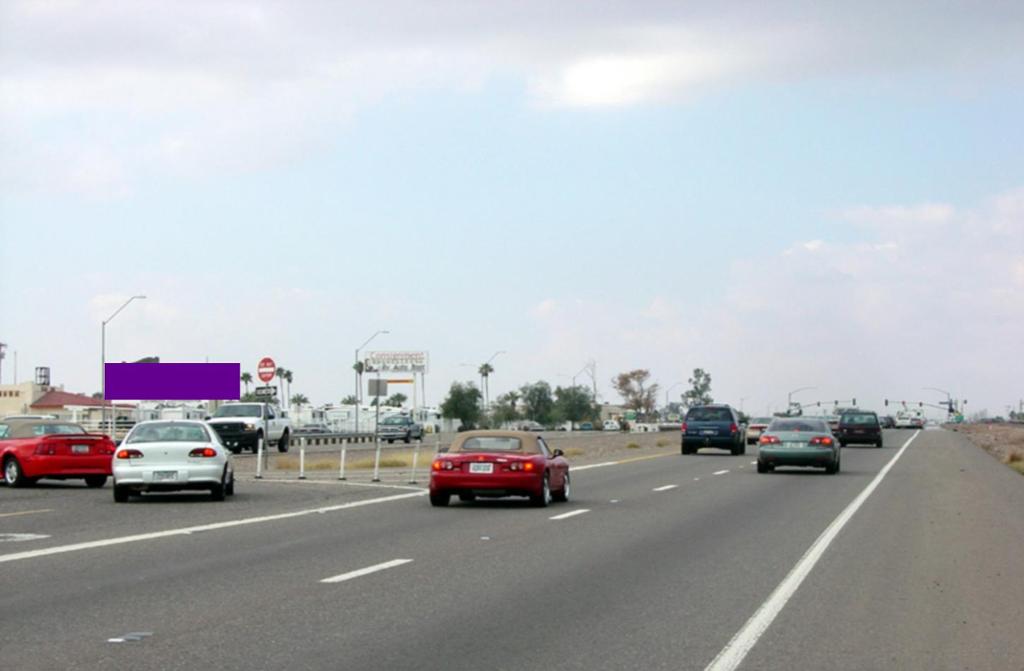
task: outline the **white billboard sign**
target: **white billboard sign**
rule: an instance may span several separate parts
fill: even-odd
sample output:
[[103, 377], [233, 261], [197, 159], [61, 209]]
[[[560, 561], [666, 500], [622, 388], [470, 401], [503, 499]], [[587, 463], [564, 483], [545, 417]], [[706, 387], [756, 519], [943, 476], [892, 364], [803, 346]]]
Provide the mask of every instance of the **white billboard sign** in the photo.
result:
[[368, 370], [384, 372], [417, 373], [427, 373], [429, 366], [429, 354], [425, 351], [372, 351], [365, 355], [364, 363]]

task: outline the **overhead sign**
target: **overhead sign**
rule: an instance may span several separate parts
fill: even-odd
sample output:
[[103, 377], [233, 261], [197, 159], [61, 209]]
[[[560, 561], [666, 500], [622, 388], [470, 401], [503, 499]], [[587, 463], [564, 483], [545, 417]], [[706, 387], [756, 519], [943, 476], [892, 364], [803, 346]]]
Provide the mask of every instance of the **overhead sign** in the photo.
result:
[[269, 357], [265, 357], [260, 360], [257, 369], [257, 373], [260, 380], [265, 383], [269, 382], [274, 378], [276, 371], [276, 365], [273, 359]]
[[429, 353], [425, 351], [373, 351], [366, 354], [364, 361], [366, 366], [374, 371], [387, 372], [402, 372], [427, 373], [429, 366]]
[[254, 392], [255, 396], [259, 398], [273, 398], [276, 393], [276, 388], [272, 386], [264, 386], [262, 387], [255, 387]]

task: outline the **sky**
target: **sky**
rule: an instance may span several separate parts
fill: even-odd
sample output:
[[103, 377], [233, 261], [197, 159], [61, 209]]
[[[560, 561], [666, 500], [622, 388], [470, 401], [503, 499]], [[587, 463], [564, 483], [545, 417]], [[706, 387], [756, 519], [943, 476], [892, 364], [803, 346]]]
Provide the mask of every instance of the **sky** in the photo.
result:
[[128, 296], [145, 294], [107, 326], [107, 360], [236, 361], [252, 373], [263, 355], [294, 372], [292, 391], [324, 404], [352, 393], [354, 349], [381, 328], [370, 349], [430, 351], [426, 402], [436, 405], [454, 380], [476, 380], [476, 367], [492, 357], [491, 397], [541, 378], [564, 387], [591, 360], [601, 401], [619, 401], [610, 381], [617, 373], [643, 367], [676, 400], [697, 366], [711, 373], [713, 397], [754, 413], [782, 409], [791, 389], [799, 400], [849, 400], [882, 410], [884, 399], [939, 402], [946, 390], [974, 411], [1002, 414], [1024, 394], [1024, 5], [1018, 2], [639, 2], [417, 2], [9, 2], [0, 3], [0, 341], [9, 345], [1, 382], [13, 382], [13, 351], [21, 381], [42, 365], [69, 390], [91, 393], [100, 389], [100, 325]]

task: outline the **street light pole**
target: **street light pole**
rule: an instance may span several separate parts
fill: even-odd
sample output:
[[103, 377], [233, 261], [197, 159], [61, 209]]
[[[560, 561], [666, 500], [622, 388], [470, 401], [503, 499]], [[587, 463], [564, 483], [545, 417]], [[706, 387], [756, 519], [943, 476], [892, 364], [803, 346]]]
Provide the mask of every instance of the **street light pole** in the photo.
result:
[[798, 388], [789, 392], [787, 396], [787, 413], [790, 412], [792, 405], [792, 398], [793, 394], [803, 391], [816, 389], [818, 388], [813, 386], [804, 387]]
[[355, 430], [354, 432], [357, 436], [359, 432], [359, 417], [361, 410], [361, 400], [362, 396], [361, 389], [361, 371], [359, 368], [359, 352], [375, 338], [381, 334], [389, 334], [389, 330], [378, 330], [372, 335], [361, 345], [355, 349], [354, 359], [355, 383], [356, 388], [355, 393], [356, 404], [355, 413]]
[[676, 382], [666, 390], [666, 410], [670, 403], [670, 392], [677, 387], [683, 384], [682, 382]]
[[[105, 378], [105, 327], [110, 322], [133, 301], [137, 299], [146, 299], [145, 295], [134, 295], [126, 301], [109, 317], [105, 320], [101, 322], [101, 393], [102, 397], [101, 404], [101, 427], [106, 423], [106, 401]], [[110, 434], [111, 439], [116, 439], [115, 430], [111, 425]], [[114, 419], [116, 423], [116, 412]]]

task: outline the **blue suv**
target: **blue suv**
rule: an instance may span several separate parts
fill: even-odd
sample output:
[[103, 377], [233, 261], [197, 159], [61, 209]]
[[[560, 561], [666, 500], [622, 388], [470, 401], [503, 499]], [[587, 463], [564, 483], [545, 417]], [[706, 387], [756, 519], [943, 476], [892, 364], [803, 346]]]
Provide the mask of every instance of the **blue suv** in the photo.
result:
[[730, 450], [733, 455], [746, 454], [746, 426], [742, 424], [737, 412], [730, 406], [725, 404], [710, 405], [696, 406], [689, 409], [681, 428], [682, 438], [681, 451], [683, 455], [694, 454], [701, 448], [709, 447]]

